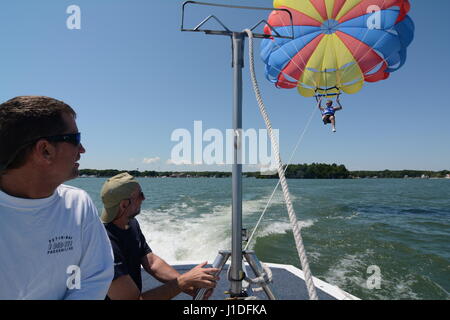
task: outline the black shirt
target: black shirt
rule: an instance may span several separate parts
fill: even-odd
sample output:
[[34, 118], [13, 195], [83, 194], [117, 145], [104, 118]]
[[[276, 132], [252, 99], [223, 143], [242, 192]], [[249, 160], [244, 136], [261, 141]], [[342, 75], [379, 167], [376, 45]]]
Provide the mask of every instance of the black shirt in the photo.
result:
[[144, 236], [141, 231], [138, 221], [132, 218], [129, 222], [129, 228], [126, 230], [121, 229], [113, 223], [104, 224], [108, 234], [112, 247], [114, 255], [114, 268], [115, 272], [114, 276], [114, 280], [124, 275], [130, 275], [140, 291], [142, 290], [141, 263], [142, 258], [152, 251], [148, 245]]

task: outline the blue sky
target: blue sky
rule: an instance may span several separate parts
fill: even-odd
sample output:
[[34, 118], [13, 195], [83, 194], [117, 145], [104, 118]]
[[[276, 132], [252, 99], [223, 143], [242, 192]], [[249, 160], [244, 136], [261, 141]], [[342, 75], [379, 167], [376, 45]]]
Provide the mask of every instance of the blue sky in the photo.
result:
[[[109, 0], [34, 1], [17, 0], [0, 3], [0, 102], [18, 95], [46, 95], [66, 101], [78, 112], [77, 120], [87, 152], [80, 162], [82, 168], [160, 170], [228, 170], [229, 166], [178, 166], [166, 164], [176, 143], [169, 138], [174, 130], [184, 128], [193, 133], [195, 120], [202, 121], [204, 129], [215, 128], [223, 132], [231, 126], [232, 81], [231, 56], [231, 42], [227, 37], [209, 36], [199, 33], [180, 33], [181, 1]], [[342, 97], [345, 110], [337, 115], [337, 134], [332, 134], [329, 127], [324, 127], [317, 112], [293, 161], [297, 163], [322, 162], [344, 164], [351, 170], [417, 169], [436, 170], [450, 169], [450, 131], [448, 110], [450, 105], [447, 95], [449, 88], [450, 18], [450, 2], [446, 0], [421, 1], [413, 1], [410, 14], [416, 25], [415, 40], [409, 48], [407, 64], [388, 80], [366, 85], [360, 93]], [[315, 106], [314, 100], [301, 97], [295, 90], [280, 90], [264, 79], [262, 62], [257, 57], [257, 71], [262, 93], [274, 126], [279, 129], [282, 158], [288, 159]], [[230, 28], [241, 30], [258, 22], [266, 13], [229, 10], [188, 10], [187, 25], [194, 26], [210, 13], [216, 13]], [[244, 72], [244, 128], [264, 129], [264, 123], [259, 113], [249, 79], [247, 56]], [[81, 30], [68, 30], [66, 8], [73, 3], [81, 8]], [[225, 1], [232, 4], [272, 7], [272, 0]], [[145, 158], [160, 158], [155, 163], [143, 163]], [[210, 0], [215, 3], [226, 2]]]

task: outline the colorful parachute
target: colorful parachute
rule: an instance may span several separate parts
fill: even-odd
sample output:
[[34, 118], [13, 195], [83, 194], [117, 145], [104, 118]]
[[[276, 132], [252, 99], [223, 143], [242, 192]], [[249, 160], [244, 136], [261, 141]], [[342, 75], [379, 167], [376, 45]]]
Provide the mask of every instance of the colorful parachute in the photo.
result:
[[[414, 38], [414, 23], [407, 14], [411, 8], [408, 0], [274, 0], [274, 7], [287, 9], [292, 13], [294, 28], [294, 39], [271, 38], [262, 41], [261, 56], [266, 65], [266, 77], [280, 88], [296, 88], [304, 97], [312, 97], [318, 95], [332, 96], [344, 92], [350, 94], [358, 92], [363, 86], [364, 82], [374, 82], [387, 79], [391, 73], [403, 66], [406, 60], [407, 48]], [[291, 20], [288, 13], [283, 11], [273, 11], [270, 16], [268, 22], [281, 36], [292, 36]], [[273, 35], [277, 34], [267, 25], [264, 33]]]

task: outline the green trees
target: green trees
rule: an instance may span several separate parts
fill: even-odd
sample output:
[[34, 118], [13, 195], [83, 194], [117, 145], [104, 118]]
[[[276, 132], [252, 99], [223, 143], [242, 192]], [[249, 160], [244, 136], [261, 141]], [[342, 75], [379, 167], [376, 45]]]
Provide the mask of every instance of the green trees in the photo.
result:
[[[290, 165], [287, 169], [285, 174], [287, 179], [345, 179], [350, 178], [350, 173], [344, 165], [340, 165], [334, 164], [330, 165], [326, 164], [314, 163], [309, 165], [305, 164]], [[263, 176], [258, 173], [251, 173], [246, 176], [253, 176], [259, 178], [277, 178], [278, 174], [269, 176], [265, 175]]]
[[355, 171], [350, 174], [355, 178], [414, 178], [420, 178], [424, 177], [429, 178], [445, 178], [449, 171], [446, 170], [437, 172], [433, 171], [408, 170], [399, 170], [397, 171], [386, 170], [382, 171]]
[[[445, 178], [450, 172], [447, 170], [437, 172], [431, 171], [406, 170], [392, 171], [388, 170], [378, 171], [348, 171], [344, 165], [316, 163], [310, 164], [292, 164], [287, 168], [286, 175], [287, 179], [340, 179], [363, 178]], [[205, 177], [224, 178], [231, 177], [231, 172], [217, 171], [212, 171], [168, 172], [146, 171], [141, 172], [136, 170], [129, 171], [129, 173], [137, 177], [145, 177], [156, 178], [161, 177], [184, 178], [196, 178]], [[123, 172], [128, 172], [125, 170], [121, 170], [109, 169], [105, 170], [87, 169], [82, 169], [79, 176], [111, 177]], [[261, 179], [274, 179], [278, 178], [278, 174], [270, 175], [263, 175], [259, 172], [246, 172], [242, 174], [247, 177], [253, 177]]]

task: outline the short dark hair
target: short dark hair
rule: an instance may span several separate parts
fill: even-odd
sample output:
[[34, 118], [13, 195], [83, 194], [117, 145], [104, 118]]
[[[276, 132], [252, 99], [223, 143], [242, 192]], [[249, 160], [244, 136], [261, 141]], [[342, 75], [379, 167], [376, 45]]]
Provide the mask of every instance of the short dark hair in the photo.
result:
[[51, 136], [60, 134], [67, 130], [67, 125], [64, 120], [63, 114], [68, 114], [76, 117], [76, 113], [70, 106], [63, 102], [55, 99], [43, 96], [18, 96], [0, 105], [0, 174], [6, 170], [19, 168], [24, 165], [30, 152], [39, 138]]

